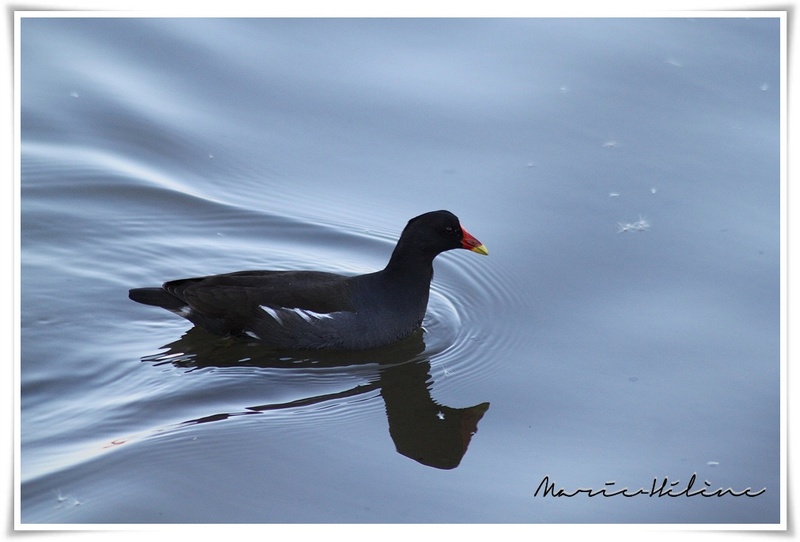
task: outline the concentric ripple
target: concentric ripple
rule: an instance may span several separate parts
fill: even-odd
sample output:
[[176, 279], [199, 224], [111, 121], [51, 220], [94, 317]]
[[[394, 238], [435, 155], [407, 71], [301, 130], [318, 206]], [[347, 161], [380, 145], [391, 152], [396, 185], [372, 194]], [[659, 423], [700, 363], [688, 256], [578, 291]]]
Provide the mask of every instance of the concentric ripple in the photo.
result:
[[437, 270], [432, 287], [429, 309], [423, 324], [427, 332], [425, 338], [433, 367], [453, 383], [470, 383], [478, 381], [509, 356], [523, 338], [520, 328], [510, 320], [521, 312], [518, 296], [514, 295], [510, 280], [502, 271], [501, 264], [482, 259], [474, 262], [470, 254], [460, 254], [457, 250], [454, 254], [447, 253], [436, 262]]

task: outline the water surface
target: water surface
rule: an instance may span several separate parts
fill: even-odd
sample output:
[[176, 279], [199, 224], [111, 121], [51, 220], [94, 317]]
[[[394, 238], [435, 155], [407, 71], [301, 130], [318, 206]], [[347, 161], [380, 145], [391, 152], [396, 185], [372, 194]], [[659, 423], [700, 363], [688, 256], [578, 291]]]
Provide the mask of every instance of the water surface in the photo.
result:
[[[780, 519], [780, 145], [780, 27], [778, 18], [370, 20], [67, 18], [36, 17], [21, 20], [21, 520], [23, 524], [233, 522], [777, 523]], [[439, 256], [425, 329], [395, 346], [359, 354], [276, 353], [264, 347], [208, 335], [170, 313], [128, 301], [127, 290], [185, 277], [249, 269], [314, 269], [352, 274], [381, 269], [408, 218], [439, 208], [450, 209], [490, 250], [489, 258], [458, 250]], [[684, 488], [694, 473], [701, 488], [766, 489], [756, 497], [543, 497], [537, 490], [545, 476], [559, 488], [650, 487], [657, 478]]]

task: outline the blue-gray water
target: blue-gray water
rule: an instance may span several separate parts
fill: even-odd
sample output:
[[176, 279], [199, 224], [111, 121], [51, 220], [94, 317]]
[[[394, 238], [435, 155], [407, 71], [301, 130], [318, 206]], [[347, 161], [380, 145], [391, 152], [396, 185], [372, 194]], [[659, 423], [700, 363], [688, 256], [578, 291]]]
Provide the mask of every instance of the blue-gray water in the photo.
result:
[[[495, 522], [776, 523], [780, 520], [779, 242], [780, 76], [778, 19], [598, 19], [346, 20], [25, 18], [21, 23], [21, 519], [23, 523], [317, 522]], [[204, 334], [166, 311], [129, 302], [126, 290], [186, 277], [247, 269], [311, 269], [360, 274], [382, 267], [407, 219], [440, 207], [451, 210], [490, 251], [488, 258], [459, 250], [439, 256], [425, 333], [394, 347], [357, 355], [277, 357], [257, 346]], [[751, 488], [756, 497], [546, 496], [535, 492], [546, 476], [558, 488], [650, 489], [656, 479], [682, 490], [696, 472], [695, 489]]]

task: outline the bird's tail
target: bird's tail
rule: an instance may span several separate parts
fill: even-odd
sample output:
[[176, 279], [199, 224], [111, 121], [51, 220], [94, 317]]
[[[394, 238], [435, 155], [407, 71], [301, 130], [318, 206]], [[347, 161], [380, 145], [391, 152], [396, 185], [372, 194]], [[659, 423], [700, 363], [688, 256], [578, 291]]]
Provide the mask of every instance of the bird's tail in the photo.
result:
[[129, 298], [134, 301], [143, 304], [161, 307], [173, 311], [179, 311], [186, 306], [186, 303], [170, 294], [161, 288], [137, 288], [129, 290]]

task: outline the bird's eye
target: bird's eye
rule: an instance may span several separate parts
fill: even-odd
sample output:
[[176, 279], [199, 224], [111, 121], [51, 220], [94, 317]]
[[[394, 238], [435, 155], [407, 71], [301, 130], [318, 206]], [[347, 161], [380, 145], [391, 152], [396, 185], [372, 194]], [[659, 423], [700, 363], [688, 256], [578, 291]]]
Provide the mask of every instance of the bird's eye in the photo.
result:
[[452, 234], [455, 228], [448, 226], [445, 228], [445, 232], [448, 234]]

